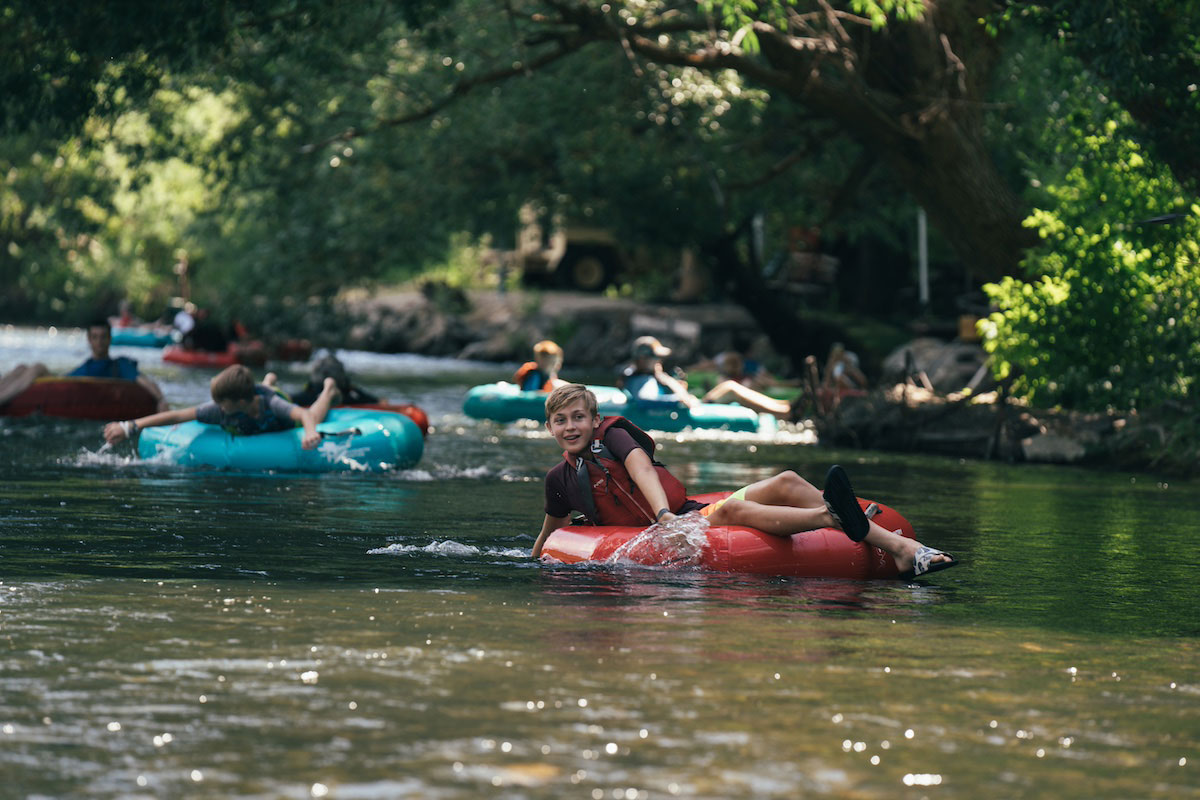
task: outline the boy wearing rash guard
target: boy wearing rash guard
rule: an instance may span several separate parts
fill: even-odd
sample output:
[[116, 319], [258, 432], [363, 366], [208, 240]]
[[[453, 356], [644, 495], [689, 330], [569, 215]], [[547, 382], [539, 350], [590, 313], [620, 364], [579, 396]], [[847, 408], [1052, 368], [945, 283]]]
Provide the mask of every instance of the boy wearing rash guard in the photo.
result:
[[882, 528], [865, 516], [843, 469], [835, 465], [829, 470], [823, 492], [790, 470], [739, 489], [727, 498], [709, 506], [687, 498], [681, 484], [646, 451], [654, 441], [626, 420], [599, 417], [596, 397], [583, 385], [571, 384], [552, 391], [546, 402], [547, 428], [564, 452], [564, 459], [547, 473], [545, 484], [545, 519], [531, 553], [537, 559], [549, 534], [569, 523], [572, 510], [593, 514], [591, 524], [630, 524], [628, 516], [640, 516], [641, 527], [667, 522], [689, 511], [697, 511], [713, 525], [744, 525], [781, 537], [826, 527], [839, 528], [855, 541], [864, 541], [892, 555], [903, 577], [911, 578], [957, 565], [953, 556]]
[[210, 389], [213, 400], [195, 407], [165, 411], [137, 419], [110, 423], [104, 429], [104, 437], [111, 445], [130, 437], [142, 428], [175, 424], [193, 420], [209, 424], [219, 425], [235, 435], [251, 435], [291, 429], [298, 423], [304, 428], [302, 447], [313, 450], [321, 440], [315, 426], [325, 419], [336, 390], [336, 382], [331, 378], [326, 378], [322, 393], [309, 408], [297, 406], [285, 400], [267, 386], [255, 384], [251, 371], [243, 365], [235, 365], [225, 369], [211, 380]]

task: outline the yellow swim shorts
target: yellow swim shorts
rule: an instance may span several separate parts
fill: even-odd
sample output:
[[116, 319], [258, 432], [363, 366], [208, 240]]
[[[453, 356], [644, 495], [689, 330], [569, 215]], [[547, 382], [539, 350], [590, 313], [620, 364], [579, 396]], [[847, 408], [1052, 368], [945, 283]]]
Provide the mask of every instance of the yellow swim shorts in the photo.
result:
[[708, 517], [712, 514], [727, 501], [731, 499], [745, 500], [745, 497], [748, 486], [743, 486], [726, 497], [699, 510], [700, 515]]

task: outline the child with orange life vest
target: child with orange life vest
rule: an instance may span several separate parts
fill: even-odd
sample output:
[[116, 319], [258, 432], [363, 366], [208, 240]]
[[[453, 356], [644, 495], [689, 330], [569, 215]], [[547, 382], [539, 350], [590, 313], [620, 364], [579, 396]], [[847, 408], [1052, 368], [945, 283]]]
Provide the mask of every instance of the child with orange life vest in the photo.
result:
[[554, 390], [546, 400], [547, 429], [563, 449], [564, 459], [547, 473], [545, 480], [545, 518], [531, 555], [538, 558], [549, 534], [569, 523], [572, 511], [587, 513], [590, 524], [647, 527], [695, 510], [713, 525], [743, 525], [781, 536], [828, 527], [841, 528], [853, 541], [864, 541], [892, 555], [903, 577], [914, 577], [958, 564], [950, 555], [882, 528], [865, 516], [843, 469], [835, 465], [829, 470], [823, 492], [790, 470], [739, 489], [727, 498], [709, 506], [688, 498], [682, 484], [662, 465], [653, 460], [654, 440], [623, 417], [599, 417], [597, 399], [585, 386], [572, 383]]
[[558, 371], [563, 365], [563, 352], [561, 346], [550, 340], [542, 340], [533, 345], [534, 361], [524, 363], [513, 376], [513, 381], [522, 391], [548, 392], [567, 383], [558, 377]]

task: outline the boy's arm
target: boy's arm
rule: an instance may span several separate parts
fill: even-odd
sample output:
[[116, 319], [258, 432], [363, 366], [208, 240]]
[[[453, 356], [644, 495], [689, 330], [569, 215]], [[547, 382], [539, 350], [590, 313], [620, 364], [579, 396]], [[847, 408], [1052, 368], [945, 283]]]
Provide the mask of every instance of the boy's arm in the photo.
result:
[[[640, 447], [636, 447], [626, 456], [624, 464], [632, 479], [651, 505], [650, 512], [656, 514], [656, 521], [664, 521], [673, 519], [674, 515], [671, 511], [667, 497], [657, 473], [647, 453]], [[667, 512], [658, 517], [656, 513], [665, 508]]]
[[301, 444], [303, 449], [314, 449], [320, 442], [320, 434], [317, 432], [313, 418], [308, 408], [300, 406], [293, 405], [290, 411], [290, 415], [293, 420], [301, 423], [304, 429], [304, 433]]
[[139, 429], [158, 426], [176, 424], [197, 419], [195, 406], [181, 409], [167, 410], [136, 419], [122, 422], [109, 422], [104, 429], [104, 437], [108, 443], [115, 444], [129, 437]]
[[554, 531], [566, 525], [570, 519], [569, 515], [562, 517], [553, 517], [547, 514], [544, 519], [542, 528], [532, 548], [531, 557], [536, 559], [540, 557], [541, 551], [548, 536]]

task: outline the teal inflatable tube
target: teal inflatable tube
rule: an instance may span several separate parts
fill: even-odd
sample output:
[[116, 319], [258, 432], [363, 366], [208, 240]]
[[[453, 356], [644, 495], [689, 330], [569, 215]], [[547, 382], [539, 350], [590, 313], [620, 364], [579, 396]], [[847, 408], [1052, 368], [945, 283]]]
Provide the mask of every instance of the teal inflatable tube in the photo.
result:
[[[587, 386], [597, 397], [600, 415], [622, 415], [643, 429], [677, 433], [687, 428], [721, 429], [756, 433], [759, 429], [759, 414], [751, 409], [731, 404], [703, 404], [690, 408], [674, 400], [648, 401], [631, 399], [624, 390], [608, 386]], [[474, 418], [506, 422], [527, 419], [545, 422], [544, 406], [547, 395], [543, 392], [523, 391], [512, 383], [500, 382], [476, 386], [469, 390], [464, 402], [464, 413]]]
[[[469, 390], [464, 401], [464, 413], [473, 418], [507, 422], [529, 419], [541, 422], [545, 420], [545, 402], [548, 393], [536, 391], [524, 391], [514, 384], [505, 382], [475, 386]], [[614, 387], [588, 386], [602, 407], [622, 405], [628, 401], [628, 396], [621, 390]]]
[[147, 327], [113, 327], [111, 345], [151, 347], [162, 347], [173, 343], [174, 339], [172, 332], [157, 330]]
[[140, 432], [138, 451], [141, 458], [183, 465], [254, 471], [274, 470], [308, 472], [377, 471], [415, 466], [423, 454], [424, 438], [419, 427], [406, 415], [362, 409], [333, 409], [317, 428], [323, 439], [315, 449], [306, 450], [301, 447], [303, 429], [299, 427], [290, 430], [249, 436], [234, 436], [217, 426], [191, 421], [177, 425], [148, 428]]

